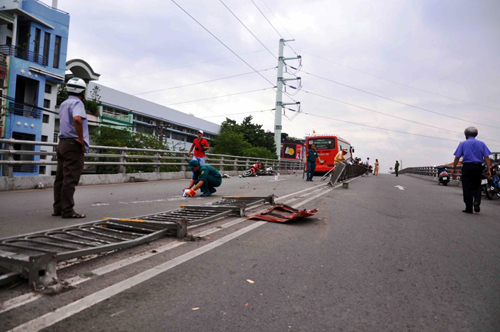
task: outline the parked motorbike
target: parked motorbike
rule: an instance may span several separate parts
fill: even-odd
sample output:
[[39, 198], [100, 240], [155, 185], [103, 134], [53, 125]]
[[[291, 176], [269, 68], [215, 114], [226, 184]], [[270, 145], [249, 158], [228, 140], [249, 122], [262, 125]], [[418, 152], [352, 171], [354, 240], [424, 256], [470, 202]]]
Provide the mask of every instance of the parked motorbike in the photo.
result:
[[438, 184], [443, 184], [445, 187], [450, 182], [451, 178], [450, 174], [449, 174], [446, 166], [437, 166], [436, 169], [437, 169], [438, 179]]
[[499, 165], [492, 165], [490, 169], [491, 173], [491, 177], [487, 179], [486, 178], [482, 179], [482, 186], [483, 190], [485, 193], [486, 197], [490, 200], [492, 200], [494, 196], [496, 196], [500, 198], [500, 181], [498, 173], [499, 173]]

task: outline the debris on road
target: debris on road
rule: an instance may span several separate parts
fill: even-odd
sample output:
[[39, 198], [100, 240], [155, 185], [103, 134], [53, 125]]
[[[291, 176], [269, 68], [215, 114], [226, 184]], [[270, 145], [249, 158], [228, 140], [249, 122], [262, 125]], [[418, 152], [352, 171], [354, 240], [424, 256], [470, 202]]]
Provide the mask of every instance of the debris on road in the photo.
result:
[[299, 210], [287, 205], [283, 204], [278, 204], [269, 208], [265, 211], [261, 213], [249, 216], [247, 219], [255, 219], [274, 222], [285, 222], [296, 219], [308, 217], [313, 215], [317, 213], [318, 209], [309, 210], [303, 209], [304, 210]]

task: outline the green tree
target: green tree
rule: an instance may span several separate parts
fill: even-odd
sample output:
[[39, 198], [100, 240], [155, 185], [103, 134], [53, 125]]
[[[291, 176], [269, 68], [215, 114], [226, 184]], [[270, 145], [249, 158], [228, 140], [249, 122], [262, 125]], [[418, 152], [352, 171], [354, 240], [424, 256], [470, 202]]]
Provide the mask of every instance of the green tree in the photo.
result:
[[212, 142], [213, 146], [212, 153], [218, 154], [222, 154], [240, 156], [245, 156], [244, 151], [251, 148], [251, 144], [247, 142], [244, 138], [243, 134], [235, 131], [229, 130], [221, 132], [221, 134], [214, 138]]
[[[212, 144], [214, 148], [211, 152], [222, 154], [227, 154], [253, 157], [260, 158], [276, 158], [275, 150], [274, 136], [267, 133], [262, 129], [262, 125], [252, 123], [252, 116], [247, 116], [240, 125], [234, 120], [227, 118], [221, 125], [221, 134], [213, 140]], [[235, 134], [241, 135], [237, 137]]]
[[[93, 144], [102, 146], [135, 148], [161, 150], [168, 150], [167, 146], [155, 136], [148, 134], [132, 132], [122, 129], [117, 129], [103, 126], [100, 127], [91, 134]], [[134, 162], [154, 162], [155, 153], [138, 151], [135, 151], [128, 154], [141, 155], [149, 155], [153, 157], [149, 158], [136, 158], [132, 159], [128, 158], [127, 161]], [[97, 173], [117, 173], [119, 166], [110, 166], [100, 165], [96, 169]], [[154, 166], [127, 166], [127, 172], [138, 172], [136, 171], [151, 172], [154, 170]], [[159, 171], [180, 171], [180, 166], [161, 166]], [[122, 154], [118, 150], [111, 149], [100, 152], [106, 154]], [[104, 158], [100, 157], [95, 161], [117, 161], [117, 158]], [[179, 157], [179, 160], [169, 160], [172, 162], [183, 162], [182, 157]]]

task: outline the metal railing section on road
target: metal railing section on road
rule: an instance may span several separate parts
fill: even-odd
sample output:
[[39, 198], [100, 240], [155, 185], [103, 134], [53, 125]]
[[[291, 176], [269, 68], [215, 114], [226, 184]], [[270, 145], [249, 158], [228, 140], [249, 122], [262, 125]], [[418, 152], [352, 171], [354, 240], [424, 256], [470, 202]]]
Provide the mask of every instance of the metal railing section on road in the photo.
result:
[[101, 221], [94, 221], [72, 226], [42, 231], [0, 239], [0, 268], [5, 272], [0, 278], [0, 285], [5, 284], [20, 276], [28, 279], [30, 284], [34, 289], [48, 285], [57, 281], [57, 262], [74, 258], [117, 250], [139, 245], [169, 235], [174, 235], [181, 239], [187, 235], [188, 225], [198, 225], [234, 214], [244, 217], [245, 209], [264, 203], [274, 204], [273, 195], [265, 197], [226, 197], [210, 205], [196, 206], [184, 205], [179, 209], [132, 218], [107, 218]]

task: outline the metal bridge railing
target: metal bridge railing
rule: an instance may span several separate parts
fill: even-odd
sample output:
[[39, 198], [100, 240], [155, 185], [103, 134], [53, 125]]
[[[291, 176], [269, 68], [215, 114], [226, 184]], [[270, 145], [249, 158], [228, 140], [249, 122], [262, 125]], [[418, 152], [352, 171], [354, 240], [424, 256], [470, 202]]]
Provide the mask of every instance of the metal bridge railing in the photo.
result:
[[[186, 171], [187, 159], [187, 151], [159, 150], [122, 147], [100, 146], [90, 145], [90, 153], [85, 155], [85, 165], [93, 168], [93, 173], [100, 174], [104, 173], [111, 174], [123, 174], [143, 171], [147, 168], [154, 172], [165, 172]], [[0, 165], [3, 169], [2, 176], [14, 177], [14, 168], [23, 165], [35, 166], [57, 165], [56, 154], [55, 150], [58, 143], [9, 139], [0, 139]], [[217, 168], [220, 172], [241, 171], [248, 169], [259, 159], [265, 167], [272, 167], [278, 172], [283, 171], [304, 170], [304, 165], [303, 161], [270, 159], [214, 154], [207, 154], [207, 163]], [[53, 151], [40, 151], [42, 146], [48, 146]], [[33, 146], [31, 150], [20, 150], [21, 146]]]
[[[436, 177], [438, 176], [437, 166], [426, 166], [424, 167], [411, 167], [403, 169], [399, 171], [399, 174], [415, 174], [423, 176]], [[453, 180], [459, 180], [461, 176], [462, 167], [461, 166], [457, 166], [453, 175], [451, 175], [451, 167], [447, 167], [448, 171], [450, 175]]]

